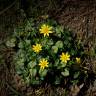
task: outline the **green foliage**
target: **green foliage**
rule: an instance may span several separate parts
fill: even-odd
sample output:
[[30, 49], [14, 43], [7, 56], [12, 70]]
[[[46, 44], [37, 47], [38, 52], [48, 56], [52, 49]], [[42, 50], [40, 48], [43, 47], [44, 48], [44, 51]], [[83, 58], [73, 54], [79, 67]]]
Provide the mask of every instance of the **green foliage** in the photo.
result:
[[[80, 67], [82, 64], [84, 57], [83, 47], [80, 45], [76, 39], [76, 37], [74, 37], [72, 32], [62, 26], [58, 25], [56, 21], [52, 20], [39, 21], [34, 21], [33, 19], [29, 19], [24, 22], [24, 25], [21, 26], [16, 28], [14, 32], [13, 37], [6, 42], [6, 44], [8, 47], [12, 47], [16, 49], [16, 53], [14, 56], [14, 60], [16, 72], [24, 79], [25, 83], [29, 85], [32, 84], [39, 84], [43, 83], [43, 82], [51, 72], [50, 69], [54, 73], [54, 77], [51, 77], [54, 78], [56, 79], [53, 82], [53, 84], [60, 84], [61, 81], [60, 80], [67, 77], [71, 77], [73, 79], [69, 82], [76, 83], [76, 82], [78, 83], [80, 78], [80, 74], [83, 72], [81, 68]], [[52, 28], [52, 33], [49, 34], [49, 36], [45, 36], [45, 38], [43, 34], [40, 34], [39, 29], [41, 28], [42, 24], [46, 24], [51, 26]], [[32, 45], [41, 44], [42, 48], [42, 50], [38, 53], [34, 52]], [[39, 64], [40, 64], [40, 60], [45, 57], [45, 61], [46, 59], [48, 63], [48, 67], [45, 67], [42, 69]], [[60, 58], [60, 54], [61, 56], [62, 52], [67, 53], [71, 56], [69, 57], [64, 56], [67, 61], [65, 64]], [[76, 60], [76, 57], [80, 58], [81, 62], [78, 63]], [[50, 75], [49, 77], [50, 77], [48, 81], [51, 81], [51, 79]], [[70, 58], [69, 59], [69, 60], [66, 59]], [[64, 57], [63, 58], [64, 60]]]
[[6, 45], [9, 47], [15, 47], [15, 45], [16, 39], [14, 38], [12, 38], [6, 42]]
[[66, 67], [66, 70], [65, 68], [63, 72], [60, 73], [64, 76], [69, 76], [69, 71]]

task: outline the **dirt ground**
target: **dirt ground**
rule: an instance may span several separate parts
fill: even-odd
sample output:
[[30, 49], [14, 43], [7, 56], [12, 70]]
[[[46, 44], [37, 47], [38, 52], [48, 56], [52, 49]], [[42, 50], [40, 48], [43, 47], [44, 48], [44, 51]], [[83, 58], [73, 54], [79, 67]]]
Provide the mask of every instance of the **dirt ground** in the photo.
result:
[[[96, 0], [61, 0], [60, 5], [59, 3], [59, 8], [58, 8], [54, 10], [48, 11], [49, 15], [50, 16], [57, 20], [59, 23], [67, 27], [74, 32], [77, 33], [78, 37], [84, 45], [84, 49], [85, 48], [87, 53], [90, 54], [89, 58], [85, 61], [88, 63], [86, 63], [90, 71], [91, 69], [95, 74], [96, 72], [96, 56], [91, 55], [91, 52], [92, 54], [94, 48], [96, 48], [96, 12]], [[1, 47], [1, 45], [5, 39], [13, 33], [14, 29], [15, 26], [16, 28], [16, 25], [21, 24], [21, 23], [24, 18], [21, 11], [19, 10], [18, 3], [15, 3], [5, 11], [0, 14], [0, 54], [4, 55], [5, 59], [5, 61], [3, 65], [1, 63], [0, 68], [0, 86], [1, 84], [0, 92], [0, 96], [12, 96], [14, 95], [10, 95], [13, 90], [16, 93], [14, 89], [15, 88], [11, 88], [10, 84], [14, 84], [14, 81], [11, 81], [13, 78], [11, 73], [14, 73], [14, 70], [11, 68], [15, 65], [11, 65], [10, 62], [10, 55], [14, 54], [9, 52], [12, 49], [6, 49], [5, 47]], [[94, 85], [90, 84], [89, 88], [86, 92], [86, 95], [83, 94], [84, 89], [83, 91], [81, 88], [82, 92], [78, 96], [96, 96], [96, 79], [93, 83], [93, 84]], [[51, 95], [46, 95], [46, 96], [63, 96], [64, 90], [59, 88], [55, 89], [56, 93], [52, 93], [54, 92], [49, 86], [48, 89], [47, 87], [48, 91]], [[74, 95], [73, 95], [74, 91], [72, 91], [69, 96], [73, 96], [77, 96], [76, 94]], [[34, 94], [37, 96], [45, 96], [43, 93], [43, 95], [39, 95], [36, 93]], [[60, 90], [63, 92], [59, 93], [58, 93]], [[28, 96], [34, 96], [32, 95], [25, 95]], [[58, 94], [59, 95], [56, 95], [57, 92]], [[15, 95], [18, 96], [20, 95]], [[89, 83], [88, 81], [87, 83]], [[29, 90], [31, 90], [30, 88]]]

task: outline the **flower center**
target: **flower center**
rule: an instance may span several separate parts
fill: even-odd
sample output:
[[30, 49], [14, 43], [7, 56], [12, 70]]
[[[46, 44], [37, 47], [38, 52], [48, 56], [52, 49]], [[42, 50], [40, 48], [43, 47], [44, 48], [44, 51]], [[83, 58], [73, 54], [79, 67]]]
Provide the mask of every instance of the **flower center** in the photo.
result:
[[48, 31], [49, 31], [47, 27], [43, 29], [44, 33], [48, 33]]

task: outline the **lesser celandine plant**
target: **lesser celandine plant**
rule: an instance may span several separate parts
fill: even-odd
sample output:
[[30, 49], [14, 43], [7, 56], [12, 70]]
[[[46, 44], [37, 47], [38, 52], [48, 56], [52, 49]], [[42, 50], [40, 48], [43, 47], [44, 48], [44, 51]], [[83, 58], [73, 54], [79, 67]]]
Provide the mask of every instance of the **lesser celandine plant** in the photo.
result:
[[[71, 78], [70, 81], [72, 83], [78, 83], [80, 79], [81, 74], [85, 74], [83, 70], [79, 67], [82, 66], [82, 62], [84, 58], [84, 56], [83, 47], [78, 42], [72, 32], [60, 25], [55, 22], [57, 21], [51, 20], [45, 20], [37, 22], [32, 19], [31, 19], [24, 22], [24, 25], [17, 27], [14, 31], [14, 33], [11, 39], [6, 42], [7, 47], [11, 47], [15, 49], [16, 53], [14, 56], [14, 60], [13, 61], [15, 64], [16, 74], [18, 74], [23, 79], [25, 83], [29, 85], [32, 84], [42, 84], [44, 80], [46, 82], [49, 81], [53, 78], [52, 83], [55, 84], [60, 84], [62, 80], [63, 79], [67, 77]], [[49, 76], [51, 78], [47, 78]], [[46, 77], [47, 79], [47, 81], [46, 81]]]

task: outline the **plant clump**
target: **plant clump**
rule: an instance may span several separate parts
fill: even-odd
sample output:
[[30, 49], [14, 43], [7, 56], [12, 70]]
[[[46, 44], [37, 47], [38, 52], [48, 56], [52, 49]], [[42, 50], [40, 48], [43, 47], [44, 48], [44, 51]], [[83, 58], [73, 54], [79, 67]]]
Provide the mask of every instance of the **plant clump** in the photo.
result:
[[[50, 82], [53, 84], [60, 84], [64, 79], [69, 78], [69, 82], [73, 84], [74, 83], [78, 84], [76, 83], [80, 82], [80, 80], [84, 80], [87, 76], [85, 70], [82, 70], [81, 66], [83, 66], [84, 55], [84, 51], [83, 48], [71, 31], [70, 31], [57, 23], [56, 21], [47, 19], [48, 20], [36, 21], [32, 20], [34, 19], [29, 19], [24, 22], [24, 25], [20, 26], [17, 27], [14, 31], [14, 33], [12, 37], [6, 43], [7, 47], [9, 47], [14, 48], [16, 52], [14, 56], [13, 57], [13, 61], [15, 64], [16, 74], [17, 74], [23, 79], [25, 83], [29, 85], [32, 84], [37, 84], [35, 85], [41, 84], [45, 82], [47, 83]], [[83, 74], [83, 79], [81, 77]]]

